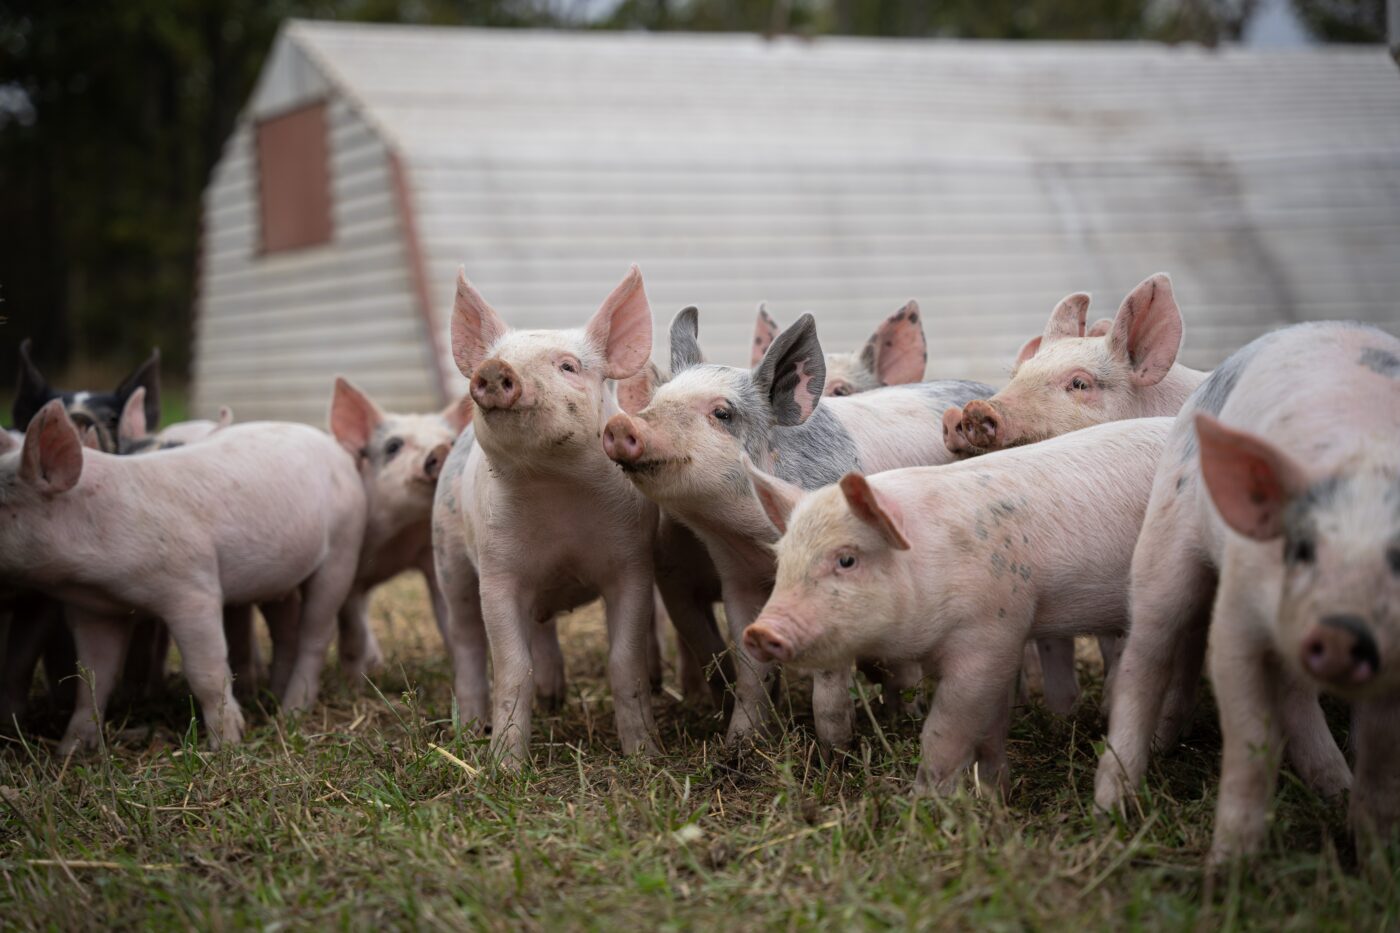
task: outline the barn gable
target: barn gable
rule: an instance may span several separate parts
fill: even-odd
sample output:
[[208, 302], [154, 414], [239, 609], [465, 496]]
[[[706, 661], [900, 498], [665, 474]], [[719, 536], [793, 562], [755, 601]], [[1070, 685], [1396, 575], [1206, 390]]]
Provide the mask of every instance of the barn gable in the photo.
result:
[[[1188, 319], [1185, 362], [1208, 367], [1263, 330], [1306, 317], [1348, 317], [1396, 327], [1400, 260], [1400, 99], [1394, 67], [1380, 47], [1265, 52], [1112, 44], [1020, 44], [626, 33], [566, 33], [295, 23], [289, 24], [210, 189], [206, 263], [217, 256], [202, 300], [199, 404], [238, 403], [236, 379], [215, 380], [222, 367], [267, 374], [269, 399], [324, 380], [320, 361], [288, 376], [277, 367], [312, 352], [333, 356], [324, 366], [429, 404], [437, 375], [461, 389], [444, 344], [454, 274], [459, 263], [510, 321], [526, 327], [576, 324], [634, 261], [641, 265], [658, 320], [658, 344], [678, 307], [700, 305], [702, 345], [714, 360], [745, 361], [756, 302], [766, 300], [783, 323], [813, 309], [826, 345], [854, 349], [880, 318], [913, 296], [925, 307], [932, 374], [996, 380], [1062, 294], [1092, 288], [1095, 316], [1108, 315], [1133, 284], [1159, 269], [1172, 272]], [[293, 257], [251, 258], [247, 211], [234, 194], [248, 184], [247, 129], [262, 108], [286, 107], [329, 93], [335, 147], [335, 248]], [[219, 342], [267, 351], [269, 364], [218, 358]]]

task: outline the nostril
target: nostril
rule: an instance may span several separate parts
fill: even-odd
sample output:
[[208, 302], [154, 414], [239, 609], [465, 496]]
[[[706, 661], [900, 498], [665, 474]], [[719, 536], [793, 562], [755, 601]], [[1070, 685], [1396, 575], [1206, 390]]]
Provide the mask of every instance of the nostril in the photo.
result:
[[503, 390], [509, 392], [513, 387], [513, 381], [507, 377], [502, 379], [501, 386]]

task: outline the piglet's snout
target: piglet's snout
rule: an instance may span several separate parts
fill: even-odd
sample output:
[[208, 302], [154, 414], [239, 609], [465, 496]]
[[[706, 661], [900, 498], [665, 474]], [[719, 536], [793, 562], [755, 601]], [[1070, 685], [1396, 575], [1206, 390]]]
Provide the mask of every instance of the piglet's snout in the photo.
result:
[[769, 623], [761, 620], [748, 626], [743, 633], [743, 643], [750, 654], [761, 663], [787, 663], [793, 658], [794, 650], [793, 643]]
[[626, 414], [619, 414], [612, 417], [605, 426], [602, 437], [604, 452], [611, 459], [620, 463], [634, 463], [640, 461], [645, 453], [645, 445], [637, 424]]
[[509, 364], [499, 359], [488, 359], [481, 364], [472, 375], [470, 394], [478, 406], [484, 410], [508, 410], [515, 406], [521, 397], [522, 389], [520, 377]]
[[1336, 615], [1323, 618], [1305, 636], [1299, 649], [1304, 669], [1320, 680], [1340, 686], [1365, 684], [1375, 677], [1381, 665], [1377, 643], [1361, 617], [1350, 615]]
[[943, 440], [949, 451], [955, 453], [963, 453], [971, 451], [971, 446], [962, 432], [962, 425], [964, 414], [962, 407], [955, 406], [946, 410], [942, 420]]
[[965, 406], [960, 426], [961, 433], [970, 445], [983, 449], [995, 449], [1004, 444], [1005, 432], [1004, 419], [988, 401], [978, 399], [971, 401]]

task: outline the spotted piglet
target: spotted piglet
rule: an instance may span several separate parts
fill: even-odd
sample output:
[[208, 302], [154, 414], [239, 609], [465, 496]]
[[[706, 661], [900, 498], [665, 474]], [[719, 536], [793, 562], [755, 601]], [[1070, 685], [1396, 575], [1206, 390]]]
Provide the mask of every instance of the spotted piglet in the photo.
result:
[[938, 677], [938, 686], [924, 728], [916, 792], [946, 794], [975, 759], [981, 781], [1005, 783], [1005, 736], [1022, 649], [1030, 637], [1120, 633], [1126, 624], [1128, 558], [1142, 520], [1158, 458], [1171, 424], [1170, 419], [1140, 419], [1096, 427], [1038, 445], [944, 466], [894, 470], [869, 476], [849, 472], [836, 484], [809, 493], [764, 472], [750, 469], [753, 485], [771, 521], [784, 532], [776, 547], [777, 573], [771, 597], [743, 634], [744, 647], [756, 660], [826, 671], [848, 669], [855, 659], [870, 656], [919, 663]]
[[[927, 362], [927, 346], [918, 302], [911, 300], [883, 321], [858, 352], [829, 352], [825, 354], [825, 379], [822, 396], [846, 396], [886, 386], [918, 382], [923, 379]], [[758, 308], [750, 365], [757, 366], [781, 329], [764, 304]]]
[[[743, 465], [744, 456], [805, 489], [835, 482], [846, 471], [945, 462], [953, 458], [941, 442], [942, 411], [990, 390], [983, 383], [940, 381], [884, 388], [844, 398], [822, 398], [826, 365], [813, 318], [807, 313], [777, 337], [753, 370], [704, 363], [698, 344], [698, 311], [692, 307], [679, 312], [671, 328], [672, 379], [658, 388], [645, 409], [633, 415], [619, 414], [609, 421], [602, 438], [605, 449], [639, 490], [700, 536], [719, 571], [727, 620], [735, 644], [769, 595], [774, 567], [771, 545], [777, 536], [753, 492]], [[736, 704], [726, 735], [731, 742], [770, 725], [773, 710], [764, 684], [773, 667], [743, 655], [736, 659]], [[818, 737], [827, 745], [846, 745], [853, 726], [848, 677], [819, 677], [814, 685]], [[906, 669], [888, 682], [892, 694], [918, 681], [918, 672]]]
[[[1400, 823], [1400, 524], [1400, 340], [1364, 325], [1329, 322], [1296, 325], [1257, 339], [1232, 355], [1187, 401], [1164, 454], [1132, 566], [1132, 620], [1106, 747], [1096, 778], [1096, 802], [1103, 810], [1117, 807], [1141, 782], [1155, 729], [1159, 746], [1171, 740], [1180, 725], [1159, 714], [1166, 683], [1199, 676], [1199, 651], [1209, 626], [1209, 668], [1225, 745], [1211, 858], [1217, 862], [1259, 850], [1266, 836], [1268, 804], [1283, 751], [1306, 782], [1328, 796], [1352, 786], [1351, 817], [1357, 831], [1394, 831]], [[1354, 780], [1316, 701], [1320, 691], [1353, 701]]]
[[[437, 572], [447, 606], [454, 663], [456, 698], [464, 718], [491, 723], [493, 754], [510, 766], [528, 757], [535, 690], [533, 667], [543, 660], [534, 649], [542, 623], [602, 595], [609, 638], [608, 674], [623, 753], [657, 752], [647, 658], [653, 614], [653, 546], [658, 513], [605, 458], [598, 439], [607, 417], [620, 410], [610, 380], [627, 380], [646, 365], [652, 346], [651, 310], [635, 265], [582, 329], [572, 330], [511, 330], [469, 281], [459, 273], [452, 322], [452, 348], [459, 368], [468, 378], [475, 407], [472, 428], [460, 437], [445, 465], [434, 506], [433, 542]], [[486, 710], [486, 634], [493, 671], [491, 710]]]

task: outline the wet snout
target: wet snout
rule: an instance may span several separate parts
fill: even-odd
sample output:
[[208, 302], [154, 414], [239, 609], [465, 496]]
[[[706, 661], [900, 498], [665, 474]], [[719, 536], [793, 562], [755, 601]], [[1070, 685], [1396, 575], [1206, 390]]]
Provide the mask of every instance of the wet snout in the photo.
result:
[[1300, 657], [1303, 668], [1324, 683], [1340, 687], [1365, 685], [1379, 673], [1380, 659], [1378, 645], [1365, 620], [1355, 615], [1331, 615], [1323, 618], [1306, 633], [1300, 647]]
[[1007, 427], [1003, 416], [989, 401], [978, 399], [970, 402], [964, 407], [960, 430], [967, 443], [976, 448], [987, 450], [997, 449], [1006, 446]]
[[521, 380], [515, 370], [503, 360], [492, 358], [483, 362], [472, 375], [470, 393], [477, 405], [484, 411], [501, 410], [508, 410], [516, 406], [520, 399], [522, 392]]
[[943, 437], [945, 445], [950, 452], [961, 455], [972, 453], [974, 449], [962, 432], [962, 425], [965, 411], [960, 407], [954, 406], [945, 411], [942, 421]]
[[430, 482], [434, 482], [438, 479], [443, 465], [451, 449], [451, 445], [442, 443], [435, 446], [424, 458], [422, 469], [422, 478]]
[[743, 642], [746, 649], [756, 660], [765, 663], [786, 663], [791, 661], [795, 654], [795, 645], [780, 629], [778, 625], [769, 620], [759, 619], [747, 627], [743, 634]]
[[645, 455], [646, 447], [640, 427], [628, 414], [621, 413], [612, 417], [605, 426], [602, 437], [602, 442], [605, 454], [613, 461], [624, 464], [639, 462]]

